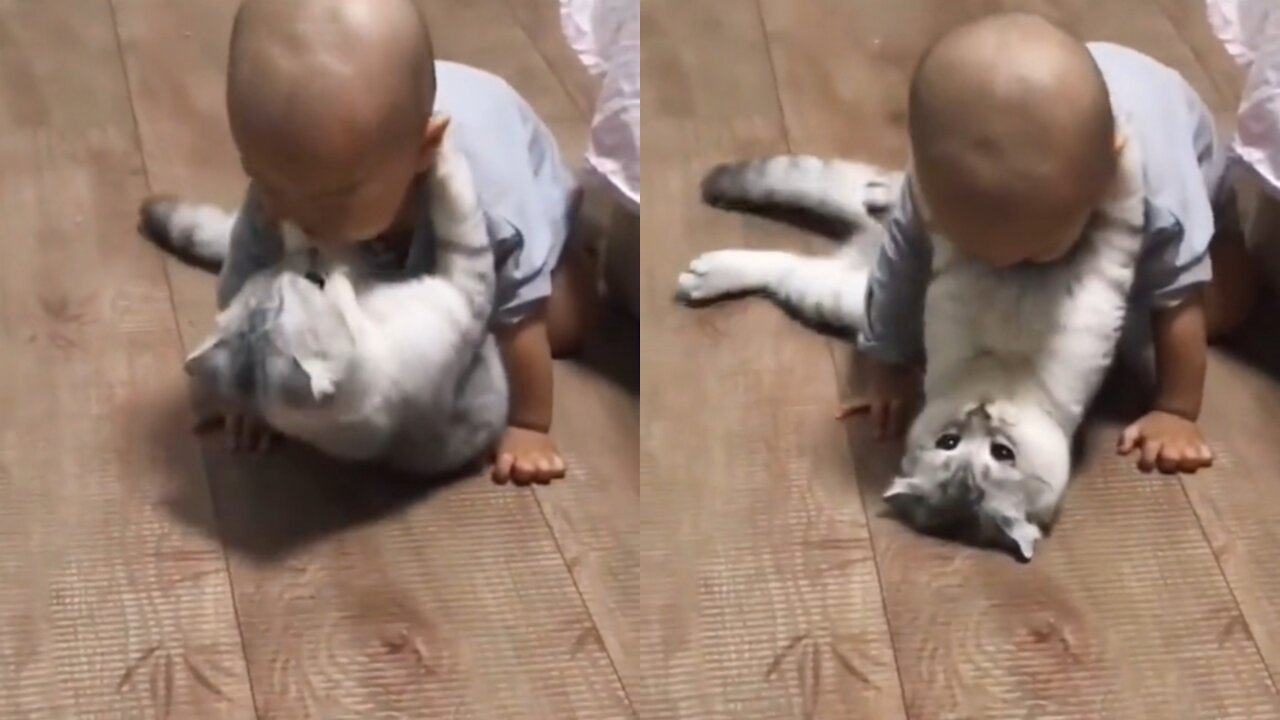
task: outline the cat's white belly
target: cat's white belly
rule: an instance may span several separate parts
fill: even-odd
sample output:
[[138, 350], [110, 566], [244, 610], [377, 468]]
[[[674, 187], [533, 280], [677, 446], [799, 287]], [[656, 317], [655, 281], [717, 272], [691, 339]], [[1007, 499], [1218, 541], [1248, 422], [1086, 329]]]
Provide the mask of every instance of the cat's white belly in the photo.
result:
[[959, 387], [986, 399], [1004, 398], [1036, 403], [1051, 412], [1067, 433], [1073, 432], [1108, 369], [1123, 324], [1128, 286], [1107, 282], [1099, 271], [1083, 272], [1073, 264], [1050, 271], [1033, 268], [1021, 271], [997, 273], [960, 262], [942, 263], [926, 294], [925, 346], [927, 350], [926, 394], [929, 398], [952, 392]]

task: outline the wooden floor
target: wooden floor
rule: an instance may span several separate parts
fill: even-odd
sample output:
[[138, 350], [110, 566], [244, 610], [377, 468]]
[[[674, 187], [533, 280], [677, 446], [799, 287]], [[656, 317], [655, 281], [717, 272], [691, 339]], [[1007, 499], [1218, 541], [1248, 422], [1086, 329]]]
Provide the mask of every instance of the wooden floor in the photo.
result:
[[[260, 460], [232, 459], [215, 444], [204, 450], [190, 431], [181, 358], [212, 324], [213, 278], [164, 260], [135, 235], [135, 208], [149, 191], [167, 191], [234, 205], [245, 185], [224, 119], [224, 66], [234, 2], [209, 0], [0, 0], [0, 445], [0, 718], [280, 718], [634, 718], [629, 692], [639, 685], [636, 644], [638, 610], [638, 379], [634, 358], [622, 383], [578, 366], [557, 366], [556, 436], [571, 465], [567, 481], [535, 490], [496, 487], [481, 476], [436, 489], [343, 471], [293, 450]], [[552, 125], [570, 158], [581, 157], [593, 90], [561, 38], [555, 0], [420, 0], [434, 27], [438, 54], [497, 71], [513, 83]], [[637, 326], [614, 318], [597, 356], [636, 354]]]
[[[1115, 422], [1092, 430], [1086, 463], [1066, 502], [1062, 521], [1031, 563], [920, 537], [888, 518], [880, 499], [898, 450], [876, 447], [856, 423], [846, 430], [831, 418], [852, 378], [848, 347], [801, 329], [762, 300], [747, 300], [694, 311], [672, 303], [676, 275], [699, 251], [736, 246], [821, 250], [823, 242], [770, 223], [701, 207], [697, 182], [716, 161], [791, 150], [901, 164], [905, 158], [905, 86], [912, 65], [931, 37], [959, 21], [1001, 8], [1020, 8], [1048, 14], [1087, 37], [1128, 43], [1178, 68], [1227, 121], [1237, 92], [1231, 65], [1208, 31], [1199, 0], [1074, 0], [1014, 2], [991, 0], [643, 0], [644, 186], [641, 355], [641, 590], [640, 683], [628, 689], [645, 719], [904, 718], [1067, 718], [1280, 718], [1274, 675], [1280, 665], [1280, 381], [1245, 361], [1214, 353], [1204, 424], [1220, 459], [1211, 471], [1184, 478], [1143, 477], [1113, 457]], [[1275, 344], [1273, 315], [1262, 341]]]
[[[325, 718], [677, 720], [1092, 718], [1280, 718], [1274, 675], [1280, 666], [1280, 386], [1274, 337], [1255, 335], [1240, 354], [1213, 354], [1204, 422], [1220, 458], [1214, 470], [1187, 478], [1140, 477], [1109, 453], [1116, 424], [1100, 422], [1059, 526], [1031, 564], [910, 534], [886, 515], [879, 497], [896, 455], [831, 417], [855, 377], [846, 345], [805, 331], [759, 300], [691, 312], [671, 302], [676, 274], [698, 251], [739, 245], [821, 250], [823, 242], [779, 226], [701, 207], [696, 190], [703, 171], [720, 160], [791, 150], [901, 163], [907, 72], [929, 39], [950, 25], [996, 8], [1046, 12], [1090, 38], [1127, 42], [1179, 68], [1226, 121], [1238, 88], [1231, 66], [1206, 29], [1199, 0], [643, 0], [644, 192], [641, 329], [615, 318], [589, 355], [619, 373], [558, 365], [556, 433], [573, 466], [568, 481], [533, 490], [496, 487], [480, 476], [435, 489], [342, 470], [295, 449], [260, 459], [235, 458], [192, 437], [180, 359], [212, 322], [212, 278], [163, 259], [134, 235], [135, 205], [150, 191], [168, 191], [234, 204], [245, 184], [224, 123], [223, 68], [234, 1], [212, 0], [0, 0], [0, 718]], [[582, 151], [593, 89], [561, 41], [554, 0], [419, 0], [435, 28], [439, 55], [498, 71], [527, 96], [574, 158]]]

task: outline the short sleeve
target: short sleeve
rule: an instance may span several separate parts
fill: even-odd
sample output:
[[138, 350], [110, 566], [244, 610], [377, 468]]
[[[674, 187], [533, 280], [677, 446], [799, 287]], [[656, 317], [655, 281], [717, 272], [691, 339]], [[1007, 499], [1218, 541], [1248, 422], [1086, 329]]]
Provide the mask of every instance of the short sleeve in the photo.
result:
[[1148, 241], [1140, 262], [1138, 284], [1143, 287], [1152, 307], [1172, 307], [1184, 301], [1189, 294], [1212, 279], [1212, 267], [1209, 257], [1209, 247], [1216, 230], [1215, 209], [1231, 201], [1229, 186], [1224, 180], [1225, 153], [1208, 110], [1188, 86], [1186, 121], [1181, 137], [1163, 135], [1169, 142], [1169, 150], [1162, 154], [1163, 175], [1154, 192], [1150, 193], [1147, 211]]
[[551, 260], [546, 254], [527, 252], [525, 247], [528, 240], [514, 224], [500, 217], [486, 214], [486, 224], [494, 251], [497, 274], [494, 321], [499, 326], [512, 326], [525, 317], [533, 307], [547, 299], [551, 292], [551, 268], [545, 266]]

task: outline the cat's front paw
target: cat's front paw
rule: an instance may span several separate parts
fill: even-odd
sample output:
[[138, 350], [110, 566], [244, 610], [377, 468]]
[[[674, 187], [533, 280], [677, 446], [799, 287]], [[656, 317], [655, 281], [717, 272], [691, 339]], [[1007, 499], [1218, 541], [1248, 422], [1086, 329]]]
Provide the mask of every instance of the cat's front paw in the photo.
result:
[[702, 303], [733, 295], [737, 295], [762, 290], [760, 269], [754, 261], [756, 252], [747, 250], [720, 250], [706, 253], [695, 258], [677, 280], [677, 299], [689, 303]]

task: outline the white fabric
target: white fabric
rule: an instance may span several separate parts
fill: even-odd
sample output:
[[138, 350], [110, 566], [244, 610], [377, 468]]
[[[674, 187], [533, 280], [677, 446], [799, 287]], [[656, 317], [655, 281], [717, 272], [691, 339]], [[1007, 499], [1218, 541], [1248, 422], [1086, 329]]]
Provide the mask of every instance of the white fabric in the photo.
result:
[[592, 124], [586, 160], [590, 168], [615, 188], [629, 207], [638, 212], [640, 199], [640, 0], [561, 0], [562, 28], [570, 47], [574, 49], [589, 72], [602, 83]]
[[1245, 72], [1245, 84], [1239, 111], [1237, 134], [1233, 142], [1233, 154], [1257, 172], [1265, 182], [1270, 193], [1280, 198], [1280, 3], [1275, 0], [1207, 0], [1207, 9], [1211, 26], [1231, 55]]

